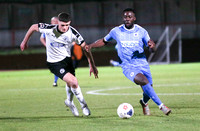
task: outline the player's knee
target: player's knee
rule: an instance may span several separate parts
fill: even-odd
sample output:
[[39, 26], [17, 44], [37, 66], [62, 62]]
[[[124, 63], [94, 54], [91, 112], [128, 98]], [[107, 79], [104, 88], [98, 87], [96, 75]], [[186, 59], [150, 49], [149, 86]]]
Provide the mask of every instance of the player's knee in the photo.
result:
[[72, 80], [71, 83], [71, 87], [74, 88], [78, 88], [78, 82], [76, 78]]
[[141, 86], [145, 85], [149, 83], [148, 79], [143, 75], [142, 74], [138, 74], [135, 78], [134, 80], [136, 84], [141, 85]]
[[66, 83], [71, 87], [74, 88], [78, 88], [78, 83], [74, 82], [68, 82], [70, 83]]
[[148, 84], [149, 82], [146, 77], [143, 77], [141, 80], [141, 84], [142, 86]]
[[73, 83], [71, 87], [74, 88], [78, 88], [78, 84], [74, 83]]
[[76, 77], [66, 77], [63, 79], [69, 87], [76, 88], [78, 87], [78, 81]]

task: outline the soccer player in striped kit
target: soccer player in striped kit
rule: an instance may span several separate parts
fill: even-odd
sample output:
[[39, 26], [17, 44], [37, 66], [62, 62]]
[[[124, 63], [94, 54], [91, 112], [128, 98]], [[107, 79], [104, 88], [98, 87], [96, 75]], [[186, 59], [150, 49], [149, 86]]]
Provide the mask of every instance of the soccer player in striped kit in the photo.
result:
[[[79, 45], [84, 48], [86, 44], [83, 38], [76, 29], [74, 29], [71, 25], [70, 27], [71, 20], [70, 15], [66, 13], [63, 12], [58, 15], [58, 25], [51, 25], [43, 23], [35, 24], [32, 25], [27, 32], [20, 46], [21, 50], [25, 50], [28, 46], [28, 41], [33, 33], [34, 32], [36, 31], [41, 33], [45, 33], [46, 39], [46, 47], [47, 61], [47, 65], [51, 72], [53, 73], [61, 79], [66, 82], [66, 86], [67, 98], [65, 101], [65, 105], [69, 107], [71, 110], [74, 116], [79, 116], [79, 112], [74, 104], [73, 99], [74, 95], [75, 95], [79, 102], [81, 106], [84, 115], [89, 116], [91, 113], [80, 89], [77, 78], [75, 76], [75, 70], [72, 62], [71, 55], [71, 51], [72, 43], [75, 42]], [[84, 51], [89, 63], [90, 71], [90, 76], [92, 72], [97, 79], [98, 77], [98, 71], [95, 65], [91, 52], [88, 52]]]

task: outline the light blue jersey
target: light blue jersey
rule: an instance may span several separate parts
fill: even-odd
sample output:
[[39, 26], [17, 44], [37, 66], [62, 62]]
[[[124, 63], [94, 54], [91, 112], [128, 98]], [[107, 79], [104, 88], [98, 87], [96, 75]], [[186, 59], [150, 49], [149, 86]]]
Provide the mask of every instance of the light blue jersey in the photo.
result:
[[121, 25], [112, 29], [104, 38], [105, 41], [109, 41], [113, 39], [115, 39], [117, 42], [117, 49], [118, 55], [122, 61], [121, 66], [123, 70], [124, 75], [129, 79], [134, 82], [134, 77], [139, 73], [141, 73], [145, 75], [151, 84], [152, 84], [152, 80], [150, 71], [148, 63], [144, 52], [144, 48], [145, 46], [148, 47], [148, 44], [147, 44], [150, 39], [150, 38], [147, 31], [143, 28], [135, 23], [134, 26], [132, 29], [127, 29], [124, 24]]

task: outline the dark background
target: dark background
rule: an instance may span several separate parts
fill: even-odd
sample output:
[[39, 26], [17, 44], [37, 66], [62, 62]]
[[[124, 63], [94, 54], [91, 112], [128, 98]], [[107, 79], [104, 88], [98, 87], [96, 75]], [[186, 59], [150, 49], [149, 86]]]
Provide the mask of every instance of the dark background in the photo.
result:
[[[200, 25], [199, 27], [200, 19], [200, 0], [122, 0], [111, 0], [107, 1], [103, 0], [30, 0], [0, 0], [0, 43], [0, 70], [15, 69], [23, 69], [46, 68], [46, 57], [45, 52], [39, 53], [9, 53], [13, 50], [19, 49], [19, 46], [27, 30], [32, 24], [42, 22], [49, 23], [51, 17], [57, 15], [61, 12], [68, 12], [72, 17], [72, 24], [82, 35], [87, 43], [91, 43], [105, 36], [112, 28], [121, 24], [122, 23], [121, 14], [123, 9], [129, 7], [134, 8], [136, 11], [137, 23], [146, 29], [153, 40], [157, 41], [167, 25], [170, 27], [170, 37], [180, 27], [182, 30], [182, 63], [189, 62], [200, 62]], [[106, 50], [96, 50], [92, 52], [97, 66], [108, 66], [110, 58], [111, 59], [117, 60], [117, 56], [114, 48], [114, 44], [111, 44], [112, 49]], [[39, 33], [35, 33], [29, 42], [29, 48], [44, 48], [39, 40], [40, 35]], [[175, 44], [171, 48], [171, 60], [177, 55], [177, 52], [172, 52], [179, 47]], [[80, 65], [81, 66], [88, 66], [87, 62], [84, 58]], [[147, 52], [147, 58], [149, 55]]]

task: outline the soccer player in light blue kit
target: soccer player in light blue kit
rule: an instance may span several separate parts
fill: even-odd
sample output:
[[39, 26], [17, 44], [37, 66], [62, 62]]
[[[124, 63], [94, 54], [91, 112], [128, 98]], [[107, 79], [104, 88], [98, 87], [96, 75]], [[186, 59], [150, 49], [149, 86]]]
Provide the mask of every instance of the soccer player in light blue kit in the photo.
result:
[[152, 52], [156, 51], [155, 43], [151, 40], [146, 30], [140, 26], [133, 23], [136, 19], [134, 10], [132, 8], [128, 8], [123, 11], [123, 18], [124, 24], [121, 25], [112, 29], [105, 37], [96, 41], [96, 42], [86, 46], [86, 50], [90, 50], [91, 48], [104, 46], [106, 44], [111, 40], [114, 39], [116, 40], [118, 48], [117, 49], [118, 55], [122, 62], [120, 66], [122, 67], [123, 71], [123, 73], [128, 79], [141, 86], [143, 90], [143, 98], [139, 101], [142, 106], [144, 115], [150, 115], [150, 110], [148, 105], [147, 102], [151, 99], [157, 104], [160, 110], [162, 110], [165, 115], [167, 115], [171, 113], [171, 109], [164, 105], [159, 98], [155, 92], [153, 88], [153, 83], [151, 74], [148, 62], [147, 63], [146, 57], [144, 51], [144, 47], [147, 47]]

